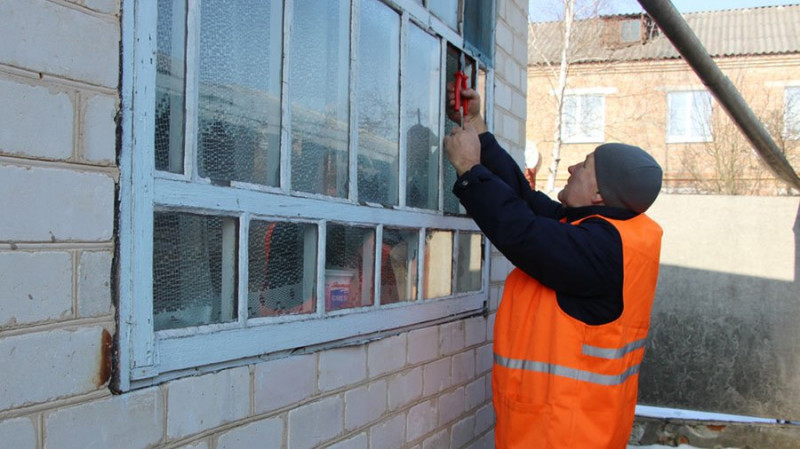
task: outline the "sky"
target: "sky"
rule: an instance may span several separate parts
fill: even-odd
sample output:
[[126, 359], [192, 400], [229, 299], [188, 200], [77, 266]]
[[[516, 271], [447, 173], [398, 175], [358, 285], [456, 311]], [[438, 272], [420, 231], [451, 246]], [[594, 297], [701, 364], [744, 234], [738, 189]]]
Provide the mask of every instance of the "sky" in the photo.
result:
[[[679, 12], [710, 11], [724, 9], [735, 9], [764, 6], [796, 4], [800, 4], [800, 0], [787, 1], [777, 0], [671, 0]], [[559, 12], [563, 9], [562, 0], [528, 0], [531, 20], [541, 21], [557, 20]], [[641, 12], [642, 8], [636, 0], [576, 0], [580, 4], [592, 4], [599, 1], [603, 6], [601, 10], [601, 14], [609, 14]]]

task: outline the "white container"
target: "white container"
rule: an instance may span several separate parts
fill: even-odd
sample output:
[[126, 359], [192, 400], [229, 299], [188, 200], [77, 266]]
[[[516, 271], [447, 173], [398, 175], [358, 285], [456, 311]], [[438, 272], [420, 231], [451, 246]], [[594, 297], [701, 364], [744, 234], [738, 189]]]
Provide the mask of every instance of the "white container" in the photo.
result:
[[327, 310], [338, 310], [349, 306], [351, 281], [354, 275], [351, 271], [339, 269], [326, 269], [325, 288], [325, 301]]

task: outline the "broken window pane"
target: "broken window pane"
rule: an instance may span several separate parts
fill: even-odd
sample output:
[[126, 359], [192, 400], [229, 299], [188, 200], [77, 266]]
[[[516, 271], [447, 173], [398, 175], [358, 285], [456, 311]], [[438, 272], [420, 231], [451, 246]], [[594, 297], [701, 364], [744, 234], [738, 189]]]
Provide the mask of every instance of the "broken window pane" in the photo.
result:
[[292, 189], [300, 191], [342, 197], [348, 197], [348, 180], [349, 158], [348, 154], [349, 112], [350, 28], [349, 23], [350, 4], [348, 0], [333, 0], [321, 2], [317, 0], [296, 0], [294, 4], [293, 24], [290, 48], [291, 120], [291, 163]]
[[381, 278], [381, 305], [403, 301], [413, 301], [417, 296], [417, 278], [419, 231], [393, 228], [384, 228], [382, 241]]
[[405, 71], [404, 108], [407, 161], [406, 202], [408, 206], [434, 210], [438, 210], [439, 192], [439, 139], [438, 134], [441, 109], [441, 49], [439, 40], [412, 24], [409, 28], [407, 42], [407, 54], [415, 57], [408, 59], [408, 65]]
[[326, 250], [325, 295], [326, 311], [372, 305], [374, 297], [375, 232], [373, 228], [357, 227], [350, 225], [330, 223], [327, 227]]
[[426, 235], [425, 254], [425, 272], [423, 297], [426, 299], [447, 296], [452, 293], [453, 232], [449, 231], [444, 231], [428, 230]]
[[454, 30], [458, 30], [459, 8], [459, 0], [435, 0], [428, 3], [430, 11], [438, 17], [445, 23]]
[[154, 330], [160, 330], [234, 321], [237, 317], [236, 287], [237, 283], [236, 266], [237, 221], [232, 218], [172, 212], [156, 212], [154, 218], [153, 287]]
[[250, 222], [248, 250], [248, 266], [249, 280], [248, 297], [249, 317], [257, 317], [293, 314], [313, 313], [315, 309], [315, 297], [317, 253], [317, 233], [315, 225], [297, 223], [257, 221]]
[[204, 0], [201, 4], [198, 103], [198, 163], [200, 176], [220, 181], [239, 181], [272, 186], [279, 184], [281, 55], [282, 37], [282, 1], [234, 0]]
[[360, 14], [358, 84], [356, 95], [358, 103], [358, 201], [392, 205], [398, 204], [399, 158], [398, 138], [399, 126], [399, 50], [400, 18], [396, 12], [377, 0], [362, 0]]
[[185, 0], [159, 0], [157, 6], [158, 10], [156, 51], [155, 126], [154, 146], [155, 152], [155, 169], [183, 174], [184, 119], [185, 59], [184, 55], [185, 43]]
[[480, 233], [470, 232], [459, 232], [458, 239], [457, 270], [456, 279], [456, 292], [461, 293], [465, 292], [478, 291], [482, 288], [481, 281], [483, 255], [483, 251], [482, 237]]

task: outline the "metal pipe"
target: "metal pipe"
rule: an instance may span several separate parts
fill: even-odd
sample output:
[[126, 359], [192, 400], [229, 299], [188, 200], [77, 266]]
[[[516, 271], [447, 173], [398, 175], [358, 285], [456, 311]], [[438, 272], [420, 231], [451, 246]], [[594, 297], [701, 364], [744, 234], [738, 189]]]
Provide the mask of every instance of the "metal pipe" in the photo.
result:
[[800, 189], [800, 179], [760, 120], [756, 116], [729, 78], [725, 76], [708, 53], [702, 43], [674, 6], [669, 0], [637, 0], [694, 71], [704, 84], [719, 102], [739, 129], [751, 143], [757, 152], [777, 177], [795, 188]]

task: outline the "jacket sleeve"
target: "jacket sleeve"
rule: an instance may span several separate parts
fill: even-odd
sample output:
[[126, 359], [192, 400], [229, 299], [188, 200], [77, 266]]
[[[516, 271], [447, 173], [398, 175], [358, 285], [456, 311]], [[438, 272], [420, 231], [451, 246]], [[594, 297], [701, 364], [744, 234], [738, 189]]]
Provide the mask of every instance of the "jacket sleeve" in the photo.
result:
[[494, 136], [488, 132], [480, 135], [481, 149], [481, 164], [494, 174], [512, 190], [518, 196], [526, 201], [531, 209], [537, 214], [554, 218], [562, 218], [564, 209], [560, 203], [551, 199], [546, 195], [540, 192], [531, 190], [530, 185], [516, 162], [499, 144]]
[[[457, 179], [453, 191], [467, 211], [490, 241], [513, 264], [548, 287], [560, 292], [583, 297], [606, 294], [617, 280], [622, 260], [611, 260], [622, 250], [618, 232], [609, 222], [601, 219], [589, 219], [576, 226], [558, 221], [558, 217], [562, 212], [562, 206], [554, 207], [552, 199], [543, 200], [539, 195], [548, 198], [540, 193], [535, 194], [523, 188], [512, 171], [498, 156], [487, 162], [496, 170], [491, 170], [483, 164], [477, 165]], [[487, 156], [496, 156], [490, 147]], [[516, 165], [506, 152], [509, 163]]]

